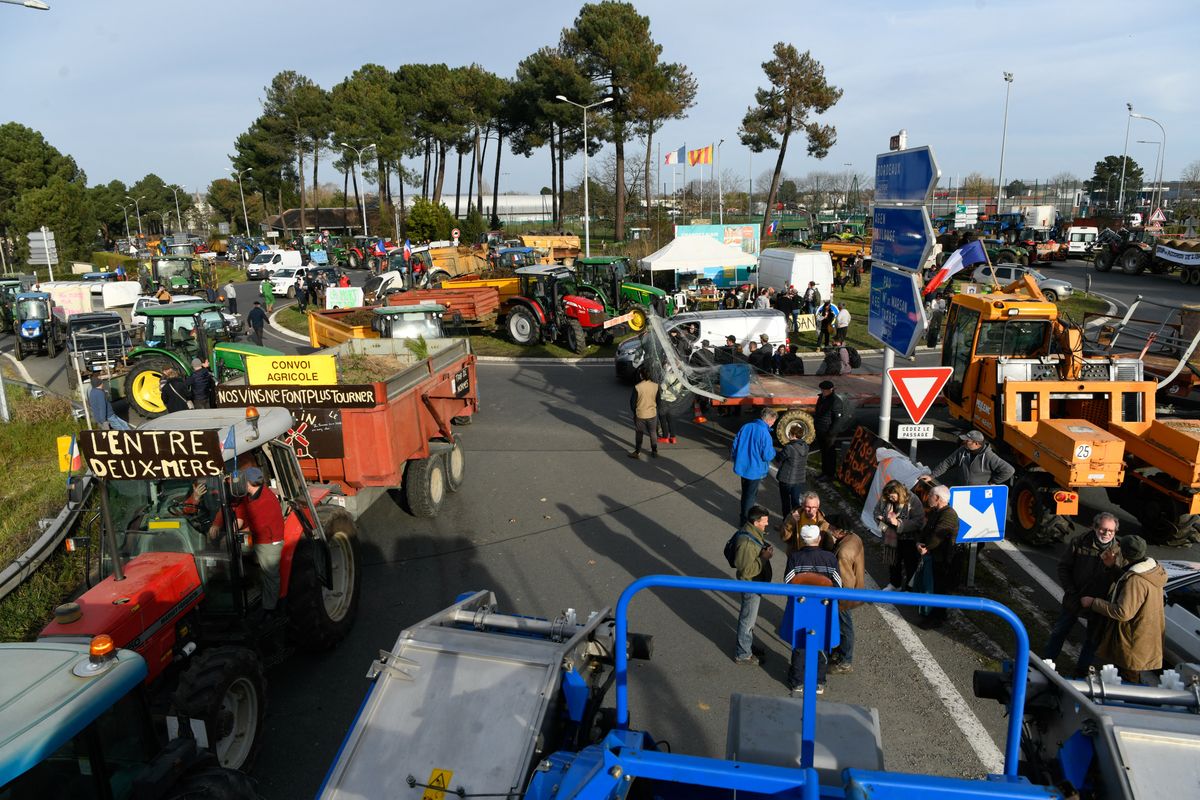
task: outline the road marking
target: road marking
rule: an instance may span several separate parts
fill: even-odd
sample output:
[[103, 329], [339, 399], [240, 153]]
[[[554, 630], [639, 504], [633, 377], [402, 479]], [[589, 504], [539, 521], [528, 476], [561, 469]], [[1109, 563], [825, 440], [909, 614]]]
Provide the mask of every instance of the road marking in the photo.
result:
[[11, 355], [7, 351], [4, 354], [12, 364], [17, 371], [22, 377], [25, 382], [34, 385], [38, 385], [23, 363]]
[[[952, 720], [962, 733], [966, 741], [989, 774], [1000, 774], [1004, 767], [1003, 755], [981, 722], [933, 655], [893, 606], [872, 603], [901, 645], [910, 655], [946, 709]], [[879, 589], [878, 584], [868, 575], [864, 575], [867, 589]]]
[[1061, 587], [1037, 566], [1014, 545], [1006, 539], [993, 543], [999, 548], [1005, 552], [1014, 562], [1028, 573], [1042, 588], [1052, 596], [1057, 603], [1061, 603], [1063, 594]]

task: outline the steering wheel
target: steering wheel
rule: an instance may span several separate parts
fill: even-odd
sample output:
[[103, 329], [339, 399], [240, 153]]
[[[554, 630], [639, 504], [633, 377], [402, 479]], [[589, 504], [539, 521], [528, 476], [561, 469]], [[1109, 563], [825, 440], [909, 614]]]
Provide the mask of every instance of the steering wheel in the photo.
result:
[[185, 498], [170, 501], [167, 505], [167, 510], [170, 516], [191, 518], [196, 516], [200, 513], [202, 509], [199, 503], [187, 503]]

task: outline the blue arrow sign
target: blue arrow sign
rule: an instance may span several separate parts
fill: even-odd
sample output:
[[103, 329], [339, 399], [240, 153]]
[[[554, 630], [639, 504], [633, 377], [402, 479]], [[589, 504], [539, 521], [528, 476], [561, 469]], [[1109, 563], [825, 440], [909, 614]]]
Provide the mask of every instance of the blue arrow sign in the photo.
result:
[[887, 346], [904, 356], [910, 356], [927, 327], [927, 322], [917, 277], [915, 273], [875, 262], [872, 267], [869, 304], [868, 325], [869, 334]]
[[915, 271], [920, 270], [933, 247], [935, 234], [925, 207], [894, 207], [876, 206], [873, 212], [873, 229], [871, 251], [873, 263], [883, 263]]
[[931, 192], [940, 176], [940, 172], [930, 148], [926, 146], [877, 155], [875, 181], [875, 203], [909, 203], [920, 204], [927, 203]]
[[1008, 493], [1008, 487], [1001, 485], [950, 487], [950, 504], [959, 517], [959, 527], [956, 539], [957, 544], [968, 543], [1004, 540]]

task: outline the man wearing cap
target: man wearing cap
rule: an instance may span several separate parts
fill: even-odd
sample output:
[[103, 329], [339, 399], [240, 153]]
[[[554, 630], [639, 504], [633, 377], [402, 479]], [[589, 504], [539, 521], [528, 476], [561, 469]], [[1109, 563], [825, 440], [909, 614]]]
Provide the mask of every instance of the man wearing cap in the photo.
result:
[[[800, 527], [799, 535], [803, 546], [788, 555], [785, 583], [833, 587], [842, 587], [842, 581], [838, 568], [838, 559], [833, 553], [821, 548], [822, 530], [814, 524]], [[788, 688], [794, 695], [802, 692], [805, 674], [805, 653], [808, 636], [804, 635], [803, 630], [797, 631], [794, 625], [780, 631], [780, 636], [793, 645], [788, 676]], [[825, 688], [828, 654], [822, 650], [819, 654], [817, 662], [818, 671], [816, 692], [821, 695]], [[791, 615], [785, 615], [785, 627], [789, 616], [794, 617], [797, 599], [789, 599]]]
[[[1154, 686], [1163, 661], [1163, 642], [1165, 627], [1164, 590], [1168, 575], [1165, 570], [1155, 559], [1148, 557], [1146, 540], [1139, 536], [1124, 536], [1119, 539], [1119, 551], [1126, 565], [1105, 599], [1084, 595], [1080, 601], [1084, 608], [1110, 620], [1100, 634], [1099, 649], [1101, 660], [1117, 666], [1124, 681]], [[1109, 567], [1116, 563], [1117, 553], [1111, 548], [1101, 557]]]
[[[917, 549], [922, 557], [922, 573], [926, 568], [931, 571], [933, 594], [952, 594], [957, 582], [954, 571], [956, 540], [959, 524], [959, 518], [956, 511], [950, 506], [950, 492], [946, 485], [938, 485], [931, 489], [927, 498], [928, 509], [925, 524], [918, 535]], [[945, 608], [931, 608], [922, 623], [922, 627], [938, 627], [945, 622], [947, 613]]]
[[[1057, 576], [1063, 591], [1062, 608], [1053, 626], [1047, 643], [1041, 655], [1042, 659], [1057, 659], [1066, 640], [1083, 614], [1088, 616], [1086, 633], [1077, 663], [1077, 671], [1083, 674], [1092, 663], [1097, 647], [1099, 634], [1105, 622], [1083, 609], [1080, 602], [1083, 596], [1106, 596], [1124, 563], [1119, 554], [1117, 535], [1119, 524], [1117, 518], [1109, 512], [1100, 512], [1094, 516], [1092, 529], [1076, 537], [1071, 541], [1058, 562]], [[1119, 556], [1112, 566], [1104, 563], [1103, 556], [1109, 550]]]
[[1013, 466], [996, 454], [982, 433], [976, 429], [960, 435], [961, 446], [931, 470], [932, 477], [940, 479], [945, 475], [943, 482], [950, 486], [990, 485], [1007, 483], [1012, 477], [1015, 471]]
[[833, 381], [825, 380], [819, 384], [820, 394], [813, 413], [816, 439], [821, 455], [821, 479], [832, 480], [836, 472], [836, 441], [838, 436], [850, 421], [849, 414], [845, 400], [835, 393]]
[[256, 559], [260, 568], [263, 610], [272, 613], [278, 604], [280, 585], [279, 571], [284, 537], [284, 523], [280, 501], [271, 489], [265, 486], [264, 472], [258, 467], [252, 466], [244, 470], [247, 487], [247, 495], [239, 501], [235, 508], [238, 529], [250, 531]]
[[741, 349], [737, 343], [737, 338], [732, 335], [726, 336], [725, 345], [717, 349], [715, 361], [716, 364], [729, 364], [747, 360], [743, 357]]

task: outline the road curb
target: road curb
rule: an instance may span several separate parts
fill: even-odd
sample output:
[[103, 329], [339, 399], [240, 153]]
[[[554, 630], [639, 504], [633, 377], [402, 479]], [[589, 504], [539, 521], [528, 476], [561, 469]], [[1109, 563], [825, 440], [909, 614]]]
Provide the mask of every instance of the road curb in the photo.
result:
[[268, 318], [268, 323], [272, 330], [283, 337], [302, 342], [306, 344], [311, 344], [309, 338], [301, 335], [282, 326], [275, 321], [275, 317], [284, 310], [293, 306], [286, 305], [271, 313]]
[[37, 386], [41, 386], [34, 379], [22, 362], [19, 361], [9, 353], [2, 354], [7, 358], [26, 383]]

